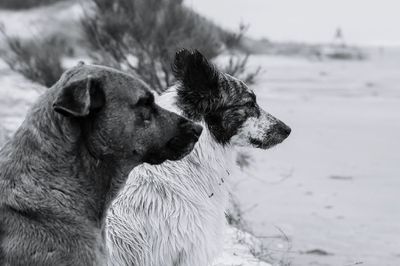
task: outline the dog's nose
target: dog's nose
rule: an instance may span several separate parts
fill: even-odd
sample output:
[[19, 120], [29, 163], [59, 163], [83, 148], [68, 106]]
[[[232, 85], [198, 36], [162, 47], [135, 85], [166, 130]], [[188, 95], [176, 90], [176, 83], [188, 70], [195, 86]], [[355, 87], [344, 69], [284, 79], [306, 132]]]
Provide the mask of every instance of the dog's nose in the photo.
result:
[[202, 132], [203, 128], [201, 125], [196, 124], [189, 120], [184, 118], [183, 118], [179, 120], [180, 127], [181, 129], [188, 133], [193, 133], [193, 135], [197, 138], [199, 138]]
[[289, 136], [291, 132], [291, 128], [282, 122], [280, 120], [278, 123], [273, 126], [273, 130], [277, 132], [281, 135], [285, 136], [285, 137]]
[[203, 127], [197, 124], [194, 124], [193, 129], [192, 129], [196, 137], [200, 137], [201, 134], [203, 130]]

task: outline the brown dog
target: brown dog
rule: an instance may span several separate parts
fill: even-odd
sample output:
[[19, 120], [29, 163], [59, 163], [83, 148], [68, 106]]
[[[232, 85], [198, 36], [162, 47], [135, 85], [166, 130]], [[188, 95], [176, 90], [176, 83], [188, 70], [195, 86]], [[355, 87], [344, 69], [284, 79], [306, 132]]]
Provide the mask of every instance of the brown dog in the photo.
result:
[[10, 141], [0, 151], [0, 265], [102, 265], [106, 263], [106, 251], [104, 237], [104, 220], [107, 208], [125, 181], [131, 169], [144, 162], [158, 164], [168, 159], [175, 160], [180, 159], [191, 151], [203, 129], [186, 119], [157, 106], [146, 84], [134, 77], [106, 67], [83, 65], [81, 64], [65, 73], [57, 83], [44, 94], [32, 108], [21, 126]]

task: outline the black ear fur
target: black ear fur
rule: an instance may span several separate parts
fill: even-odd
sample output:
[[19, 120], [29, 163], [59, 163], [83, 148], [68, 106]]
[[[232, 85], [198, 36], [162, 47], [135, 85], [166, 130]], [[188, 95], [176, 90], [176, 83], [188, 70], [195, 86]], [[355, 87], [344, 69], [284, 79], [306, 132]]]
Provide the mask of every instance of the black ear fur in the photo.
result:
[[209, 63], [207, 59], [197, 50], [192, 51], [192, 52], [186, 49], [182, 49], [176, 53], [174, 63], [172, 67], [175, 77], [181, 84], [178, 88], [177, 92], [178, 94], [178, 104], [186, 114], [193, 119], [197, 119], [208, 112], [211, 106], [212, 101], [219, 95], [219, 72], [213, 64]]
[[207, 91], [211, 92], [218, 88], [219, 76], [219, 72], [212, 63], [209, 63], [207, 59], [197, 50], [192, 51], [192, 52], [186, 49], [182, 49], [176, 53], [174, 63], [172, 67], [174, 75], [184, 86], [185, 90], [200, 91]]
[[56, 112], [69, 117], [83, 117], [88, 115], [92, 111], [101, 108], [104, 104], [104, 93], [102, 89], [100, 80], [94, 78], [90, 76], [86, 78], [81, 80], [75, 81], [62, 88], [56, 98], [53, 104], [53, 108]]

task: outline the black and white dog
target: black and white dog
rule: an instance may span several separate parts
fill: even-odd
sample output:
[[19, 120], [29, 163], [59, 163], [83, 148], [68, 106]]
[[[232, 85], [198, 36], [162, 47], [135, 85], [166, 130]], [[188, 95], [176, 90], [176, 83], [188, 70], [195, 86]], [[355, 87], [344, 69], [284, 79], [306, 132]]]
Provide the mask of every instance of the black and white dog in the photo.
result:
[[114, 202], [107, 216], [108, 243], [111, 264], [116, 265], [161, 266], [201, 266], [210, 265], [221, 249], [225, 222], [225, 212], [228, 201], [228, 188], [224, 183], [228, 178], [233, 146], [251, 146], [256, 148], [267, 149], [283, 141], [292, 132], [289, 127], [260, 108], [257, 104], [255, 95], [242, 81], [219, 71], [198, 51], [181, 50], [177, 53], [173, 67], [178, 84], [160, 97], [160, 105], [177, 112], [204, 125], [205, 129], [194, 149], [186, 158], [175, 162], [168, 161], [158, 166], [142, 165], [134, 169], [129, 178], [125, 187]]

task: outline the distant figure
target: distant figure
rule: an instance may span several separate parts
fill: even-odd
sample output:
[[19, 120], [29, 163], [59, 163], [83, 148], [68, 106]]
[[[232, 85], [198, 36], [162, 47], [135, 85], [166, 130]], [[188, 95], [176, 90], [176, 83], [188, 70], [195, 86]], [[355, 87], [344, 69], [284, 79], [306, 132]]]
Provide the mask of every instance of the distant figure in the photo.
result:
[[343, 35], [342, 29], [339, 27], [338, 29], [337, 27], [335, 34], [333, 42], [333, 46], [346, 47], [346, 45]]

